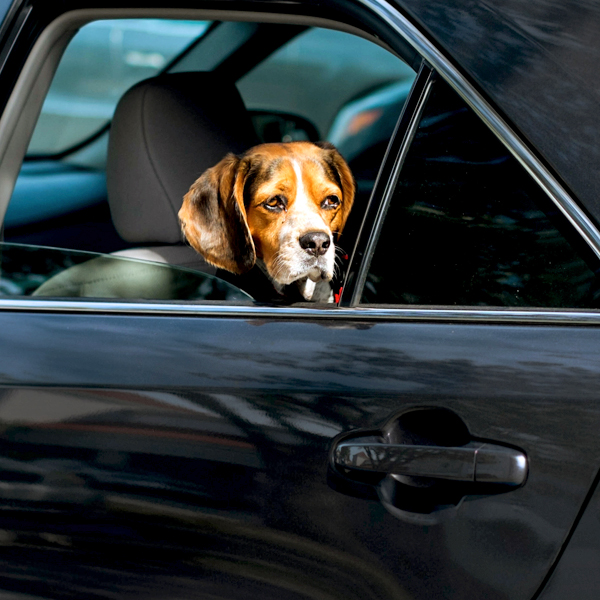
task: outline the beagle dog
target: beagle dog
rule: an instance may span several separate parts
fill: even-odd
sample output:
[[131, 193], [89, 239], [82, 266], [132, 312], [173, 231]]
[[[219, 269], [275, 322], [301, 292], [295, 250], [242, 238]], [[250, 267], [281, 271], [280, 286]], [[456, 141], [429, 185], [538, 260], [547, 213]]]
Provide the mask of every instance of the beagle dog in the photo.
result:
[[333, 295], [330, 283], [335, 271], [335, 241], [344, 228], [354, 200], [355, 182], [346, 163], [334, 146], [326, 142], [302, 142], [271, 143], [255, 146], [240, 156], [229, 154], [195, 181], [185, 196], [179, 217], [184, 235], [193, 248], [211, 264], [237, 275], [245, 274], [256, 264], [268, 278], [277, 292], [284, 296], [288, 285], [296, 286], [302, 299], [320, 302], [333, 302]]

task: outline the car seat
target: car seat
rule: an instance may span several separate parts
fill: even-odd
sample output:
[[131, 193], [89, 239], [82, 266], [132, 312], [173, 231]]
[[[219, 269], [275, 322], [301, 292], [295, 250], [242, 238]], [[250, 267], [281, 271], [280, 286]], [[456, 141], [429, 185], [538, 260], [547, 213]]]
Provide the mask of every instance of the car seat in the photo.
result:
[[177, 215], [184, 196], [193, 182], [208, 168], [220, 161], [229, 152], [240, 153], [259, 143], [250, 117], [234, 84], [213, 73], [179, 73], [159, 76], [137, 84], [122, 97], [116, 109], [110, 133], [107, 167], [108, 200], [114, 225], [122, 239], [142, 247], [117, 252], [122, 256], [128, 256], [204, 269], [206, 264], [194, 250], [184, 245]]
[[[116, 252], [112, 256], [164, 263], [213, 274], [217, 271], [189, 246], [184, 243], [177, 215], [185, 194], [193, 182], [208, 168], [214, 165], [229, 152], [241, 153], [259, 142], [250, 117], [234, 84], [213, 73], [192, 72], [163, 75], [140, 82], [127, 91], [118, 103], [111, 126], [107, 162], [108, 199], [114, 226], [122, 238], [136, 247]], [[114, 267], [108, 266], [107, 261], [92, 260], [70, 268], [53, 277], [36, 290], [35, 295], [164, 298], [164, 289], [152, 290], [152, 282], [144, 281], [142, 288], [136, 282], [134, 261], [113, 261]]]

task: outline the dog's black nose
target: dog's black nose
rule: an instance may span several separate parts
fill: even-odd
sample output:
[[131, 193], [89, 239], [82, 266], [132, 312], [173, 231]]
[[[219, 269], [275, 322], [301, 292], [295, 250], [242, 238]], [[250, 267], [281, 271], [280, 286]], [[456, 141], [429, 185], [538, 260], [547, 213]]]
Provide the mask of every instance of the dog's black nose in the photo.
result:
[[330, 239], [329, 235], [323, 232], [310, 232], [300, 237], [299, 242], [302, 248], [308, 253], [315, 256], [320, 256], [325, 254], [330, 245]]

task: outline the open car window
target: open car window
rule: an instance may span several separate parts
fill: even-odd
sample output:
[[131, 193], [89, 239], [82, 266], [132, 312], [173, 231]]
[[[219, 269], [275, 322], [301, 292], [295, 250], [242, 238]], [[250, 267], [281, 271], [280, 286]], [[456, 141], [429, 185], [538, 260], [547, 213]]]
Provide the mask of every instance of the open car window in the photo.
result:
[[[229, 142], [237, 155], [259, 142], [315, 141], [333, 136], [342, 156], [347, 160], [358, 184], [353, 209], [338, 245], [337, 256], [347, 256], [351, 251], [385, 151], [415, 74], [400, 58], [375, 43], [345, 32], [281, 24], [281, 36], [271, 36], [275, 25], [219, 23], [143, 20], [98, 21], [85, 26], [72, 40], [61, 59], [29, 147], [30, 156], [23, 165], [4, 221], [4, 242], [36, 248], [12, 263], [28, 273], [25, 257], [35, 258], [43, 247], [75, 252], [90, 252], [108, 255], [127, 249], [133, 251], [164, 245], [185, 246], [177, 216], [179, 204], [195, 180], [230, 152]], [[110, 148], [106, 143], [108, 134], [64, 156], [65, 149], [81, 142], [112, 119], [115, 106], [128, 90], [140, 90], [140, 82], [165, 71], [164, 77], [189, 81], [185, 94], [199, 88], [198, 80], [212, 82], [204, 97], [215, 97], [214, 89], [229, 89], [229, 97], [218, 101], [217, 111], [240, 91], [240, 115], [245, 105], [255, 135], [246, 135], [245, 125], [221, 135], [224, 121], [209, 111], [197, 121], [209, 124], [193, 148], [186, 148], [184, 155], [198, 160], [182, 176], [170, 177], [182, 161], [165, 175], [173, 184], [156, 183], [155, 189], [168, 189], [168, 206], [154, 214], [155, 205], [134, 185], [159, 171], [165, 161], [155, 162], [154, 148], [174, 157], [183, 152], [176, 144], [183, 136], [155, 135], [152, 150], [138, 161], [150, 145], [145, 115], [138, 130], [122, 139], [139, 139], [139, 146], [122, 151], [120, 144], [112, 144], [118, 118], [112, 121]], [[128, 270], [144, 269], [143, 262], [127, 262], [94, 256], [84, 265], [55, 261], [56, 254], [50, 263], [63, 265], [64, 275], [54, 269], [47, 282], [23, 292], [32, 296], [99, 297], [182, 300], [204, 298], [156, 288], [155, 296], [130, 278], [131, 288], [126, 290]], [[101, 267], [103, 281], [107, 269], [115, 269], [121, 284], [114, 290], [92, 289], [88, 275]], [[131, 165], [128, 178], [121, 177], [123, 193], [114, 193], [106, 163]], [[178, 109], [168, 103], [151, 117], [165, 129]], [[203, 148], [220, 148], [219, 155], [203, 161]], [[337, 287], [343, 275], [341, 262], [335, 274]], [[115, 196], [132, 206], [115, 206]], [[128, 214], [126, 228], [116, 215]], [[14, 283], [19, 277], [12, 266], [12, 274], [8, 280]], [[210, 60], [202, 60], [202, 51], [211, 51]], [[253, 58], [245, 48], [260, 49]], [[110, 163], [109, 153], [123, 153]], [[164, 275], [168, 267], [152, 267]], [[225, 299], [234, 302], [240, 298], [230, 294]], [[135, 122], [131, 115], [120, 122]], [[218, 58], [212, 55], [218, 41]], [[170, 62], [177, 66], [171, 74]]]

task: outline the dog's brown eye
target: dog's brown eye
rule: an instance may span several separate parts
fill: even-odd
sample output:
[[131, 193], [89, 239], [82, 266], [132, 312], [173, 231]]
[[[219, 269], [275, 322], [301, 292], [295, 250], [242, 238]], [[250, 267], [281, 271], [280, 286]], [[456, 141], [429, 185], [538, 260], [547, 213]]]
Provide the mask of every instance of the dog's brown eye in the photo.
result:
[[262, 204], [268, 209], [274, 211], [280, 211], [285, 210], [287, 205], [286, 200], [283, 196], [278, 195], [271, 198]]
[[326, 197], [321, 206], [325, 209], [329, 209], [338, 207], [340, 204], [340, 199], [335, 195], [331, 195], [327, 197]]

